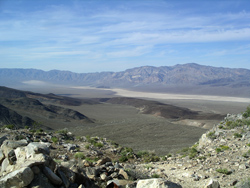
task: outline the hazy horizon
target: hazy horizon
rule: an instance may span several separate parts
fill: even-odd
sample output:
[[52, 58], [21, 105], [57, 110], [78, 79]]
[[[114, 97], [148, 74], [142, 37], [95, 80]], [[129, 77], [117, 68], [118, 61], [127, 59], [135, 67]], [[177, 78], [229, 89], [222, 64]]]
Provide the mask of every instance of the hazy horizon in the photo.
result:
[[136, 67], [147, 66], [172, 66], [178, 64], [195, 63], [207, 66], [250, 69], [250, 27], [249, 23], [250, 13], [250, 2], [243, 0], [236, 1], [232, 0], [224, 1], [187, 1], [183, 0], [177, 1], [157, 0], [159, 1], [141, 0], [128, 1], [124, 0], [113, 1], [87, 0], [83, 1], [75, 0], [39, 0], [35, 1], [31, 0], [4, 1], [0, 2], [0, 14], [1, 18], [0, 29], [0, 53], [1, 61], [0, 68], [27, 68], [40, 69], [45, 71], [54, 70], [65, 70], [80, 73], [100, 72], [107, 71], [116, 72]]

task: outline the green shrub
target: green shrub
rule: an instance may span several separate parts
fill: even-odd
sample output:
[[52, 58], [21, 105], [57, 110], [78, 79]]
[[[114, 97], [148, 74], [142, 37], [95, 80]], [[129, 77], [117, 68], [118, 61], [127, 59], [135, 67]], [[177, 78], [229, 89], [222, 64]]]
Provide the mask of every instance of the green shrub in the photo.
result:
[[119, 162], [124, 162], [128, 161], [128, 157], [124, 155], [123, 155], [119, 158]]
[[102, 148], [104, 145], [101, 143], [97, 142], [93, 144], [95, 147]]
[[193, 147], [189, 150], [189, 158], [191, 159], [195, 157], [196, 157], [196, 156], [198, 153], [197, 149]]
[[63, 134], [67, 134], [68, 132], [69, 131], [65, 128], [66, 129], [57, 130], [56, 133]]
[[220, 126], [217, 128], [222, 129], [225, 127], [223, 125], [218, 125]]
[[246, 110], [243, 114], [243, 117], [246, 118], [250, 117], [250, 106], [248, 106]]
[[144, 166], [147, 170], [148, 169], [152, 168], [152, 164], [147, 164]]
[[250, 147], [250, 143], [246, 144], [246, 145]]
[[209, 138], [213, 140], [216, 138], [215, 131], [212, 131], [208, 133], [207, 136]]
[[220, 144], [220, 148], [223, 150], [229, 150], [231, 148], [229, 146], [221, 145]]
[[84, 146], [86, 147], [84, 148], [89, 149], [90, 148], [90, 144], [88, 144]]
[[242, 157], [249, 158], [250, 156], [250, 150], [249, 150], [241, 156], [244, 156]]
[[221, 169], [216, 169], [217, 172], [227, 175], [231, 175], [229, 174], [233, 173], [225, 168], [223, 169], [219, 168]]
[[76, 152], [74, 156], [75, 158], [76, 159], [85, 159], [85, 157], [83, 153], [81, 152], [77, 152], [77, 154]]
[[154, 174], [153, 173], [151, 177], [154, 178], [160, 178], [160, 175], [159, 175], [155, 173]]
[[230, 148], [229, 146], [221, 145], [219, 147], [215, 149], [217, 153], [227, 150], [231, 149]]
[[10, 125], [5, 125], [4, 128], [13, 129], [16, 127], [12, 124], [8, 124]]
[[237, 138], [241, 138], [242, 136], [242, 134], [238, 133], [234, 133], [234, 137]]
[[223, 150], [221, 148], [217, 148], [215, 149], [217, 153], [221, 152]]
[[139, 158], [143, 158], [141, 157], [145, 156], [149, 155], [149, 152], [144, 150], [142, 151], [138, 151], [137, 155]]
[[36, 132], [38, 133], [42, 133], [44, 131], [41, 127], [40, 129], [37, 129]]
[[51, 139], [53, 143], [57, 143], [59, 139], [56, 137], [52, 137]]

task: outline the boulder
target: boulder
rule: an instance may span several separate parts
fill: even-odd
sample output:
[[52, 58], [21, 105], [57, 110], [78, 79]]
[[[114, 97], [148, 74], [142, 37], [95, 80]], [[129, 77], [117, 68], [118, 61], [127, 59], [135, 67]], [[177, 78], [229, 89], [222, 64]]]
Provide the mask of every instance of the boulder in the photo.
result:
[[160, 188], [182, 188], [182, 186], [178, 184], [174, 183], [170, 181], [159, 178], [160, 179], [156, 178], [151, 179], [139, 180], [137, 184], [136, 188], [151, 188], [155, 187]]
[[45, 166], [43, 169], [43, 172], [46, 176], [51, 182], [52, 184], [56, 185], [60, 185], [62, 184], [62, 180], [49, 168]]
[[27, 147], [27, 157], [31, 156], [32, 155], [41, 153], [47, 155], [51, 154], [50, 153], [49, 147], [50, 147], [49, 145], [45, 143], [32, 142], [28, 144]]
[[1, 146], [1, 149], [4, 155], [7, 156], [8, 156], [8, 154], [10, 151], [22, 146], [25, 146], [29, 143], [25, 140], [14, 141], [12, 140], [5, 140]]
[[25, 167], [18, 170], [12, 172], [8, 174], [0, 179], [0, 187], [3, 188], [8, 188], [12, 187], [17, 188], [21, 188], [26, 186], [30, 184], [32, 181], [34, 177], [33, 171], [28, 167]]
[[125, 178], [124, 179], [128, 180], [129, 178], [127, 173], [122, 169], [119, 170], [119, 175], [121, 175]]
[[98, 160], [96, 166], [100, 166], [108, 162], [112, 162], [112, 160], [110, 158], [106, 157], [105, 158]]
[[218, 181], [216, 180], [211, 179], [207, 185], [206, 184], [205, 188], [220, 188], [220, 185]]
[[35, 177], [29, 186], [31, 188], [56, 188], [55, 186], [51, 184], [49, 180], [43, 173], [39, 173], [39, 174], [35, 176]]

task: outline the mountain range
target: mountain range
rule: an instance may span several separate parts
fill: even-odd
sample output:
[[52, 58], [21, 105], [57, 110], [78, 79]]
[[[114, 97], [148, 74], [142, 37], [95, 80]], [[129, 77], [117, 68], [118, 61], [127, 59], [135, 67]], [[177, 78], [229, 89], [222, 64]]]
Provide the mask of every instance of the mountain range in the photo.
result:
[[[239, 68], [230, 68], [206, 66], [193, 63], [189, 63], [187, 64], [178, 64], [174, 66], [162, 66], [160, 67], [146, 66], [129, 69], [119, 72], [107, 72], [85, 73], [76, 73], [68, 71], [61, 71], [57, 70], [45, 71], [34, 69], [0, 69], [0, 85], [7, 86], [11, 86], [18, 85], [32, 81], [41, 81], [47, 83], [70, 85], [90, 86], [93, 87], [105, 88], [114, 87], [140, 89], [147, 87], [148, 88], [155, 89], [160, 91], [164, 88], [173, 88], [167, 91], [182, 92], [184, 91], [175, 88], [187, 88], [195, 90], [199, 93], [197, 88], [205, 88], [209, 87], [212, 89], [203, 89], [202, 93], [206, 92], [210, 93], [214, 88], [225, 87], [228, 89], [218, 89], [218, 92], [224, 91], [233, 95], [240, 95], [236, 88], [244, 88], [241, 93], [249, 93], [250, 79], [250, 70]], [[244, 94], [241, 96], [249, 96]], [[230, 88], [230, 93], [228, 90]]]

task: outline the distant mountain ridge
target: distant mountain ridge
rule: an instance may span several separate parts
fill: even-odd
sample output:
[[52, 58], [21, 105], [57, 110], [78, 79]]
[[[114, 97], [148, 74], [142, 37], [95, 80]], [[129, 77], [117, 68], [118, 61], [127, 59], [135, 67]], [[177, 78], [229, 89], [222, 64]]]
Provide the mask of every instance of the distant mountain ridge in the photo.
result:
[[129, 69], [119, 72], [107, 72], [85, 73], [75, 73], [68, 71], [61, 71], [57, 70], [45, 71], [33, 69], [0, 69], [0, 84], [6, 86], [11, 86], [11, 84], [19, 84], [26, 81], [35, 80], [52, 83], [99, 87], [126, 87], [157, 86], [209, 86], [225, 86], [233, 88], [238, 87], [250, 87], [250, 70], [239, 68], [229, 68], [206, 66], [193, 63], [189, 63], [187, 64], [178, 64], [174, 66], [164, 66], [160, 67], [146, 66]]

